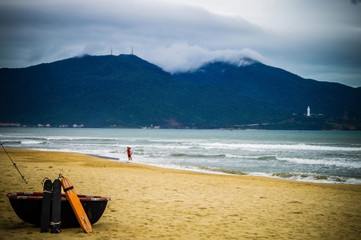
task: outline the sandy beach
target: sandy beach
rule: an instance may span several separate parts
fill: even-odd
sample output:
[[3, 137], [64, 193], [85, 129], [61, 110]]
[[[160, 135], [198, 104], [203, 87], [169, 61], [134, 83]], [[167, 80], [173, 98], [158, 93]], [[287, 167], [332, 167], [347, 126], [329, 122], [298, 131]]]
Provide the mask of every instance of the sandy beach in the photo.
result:
[[[86, 155], [55, 152], [46, 152], [7, 148], [8, 152], [30, 184], [25, 184], [5, 153], [1, 149], [0, 174], [0, 239], [76, 239], [81, 238], [96, 239], [246, 239], [361, 239], [361, 185], [306, 183], [250, 176], [214, 175], [166, 169], [125, 162], [113, 161]], [[46, 177], [54, 180], [60, 173], [71, 180], [78, 194], [98, 195], [111, 197], [104, 215], [93, 227], [93, 233], [85, 235], [80, 228], [63, 228], [61, 234], [41, 233], [38, 227], [23, 222], [15, 214], [6, 196], [6, 193], [24, 191], [42, 191], [41, 181]]]

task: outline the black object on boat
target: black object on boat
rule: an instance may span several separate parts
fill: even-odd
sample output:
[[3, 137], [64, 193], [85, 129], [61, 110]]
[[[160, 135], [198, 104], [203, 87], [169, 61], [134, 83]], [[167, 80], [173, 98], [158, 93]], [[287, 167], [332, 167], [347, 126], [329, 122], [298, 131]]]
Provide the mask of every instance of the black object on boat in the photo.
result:
[[60, 233], [61, 231], [61, 187], [61, 183], [59, 179], [55, 179], [53, 183], [53, 189], [52, 208], [52, 213], [51, 215], [52, 217], [50, 225], [51, 227], [51, 232], [54, 233]]
[[[25, 222], [39, 226], [41, 221], [41, 208], [43, 196], [43, 192], [15, 192], [7, 194], [7, 195], [12, 206], [17, 216]], [[80, 195], [78, 194], [81, 203], [91, 223], [92, 224], [96, 223], [101, 217], [105, 210], [107, 204], [110, 199], [109, 197], [96, 196]], [[61, 194], [61, 227], [64, 228], [75, 227], [79, 227], [79, 224], [75, 215], [65, 194]]]
[[41, 212], [40, 210], [41, 217], [40, 224], [41, 232], [48, 232], [49, 230], [50, 213], [51, 205], [51, 201], [53, 185], [52, 181], [49, 179], [45, 178], [44, 180], [43, 195], [41, 206]]

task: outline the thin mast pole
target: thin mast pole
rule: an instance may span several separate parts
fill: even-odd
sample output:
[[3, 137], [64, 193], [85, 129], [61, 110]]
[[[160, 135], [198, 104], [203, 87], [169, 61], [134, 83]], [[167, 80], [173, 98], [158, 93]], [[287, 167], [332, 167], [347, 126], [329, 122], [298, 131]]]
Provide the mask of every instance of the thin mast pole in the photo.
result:
[[21, 176], [23, 180], [27, 185], [28, 183], [23, 175], [20, 171], [16, 164], [12, 159], [4, 147], [2, 143], [1, 144], [1, 145], [3, 149], [13, 164], [13, 165], [17, 170]]

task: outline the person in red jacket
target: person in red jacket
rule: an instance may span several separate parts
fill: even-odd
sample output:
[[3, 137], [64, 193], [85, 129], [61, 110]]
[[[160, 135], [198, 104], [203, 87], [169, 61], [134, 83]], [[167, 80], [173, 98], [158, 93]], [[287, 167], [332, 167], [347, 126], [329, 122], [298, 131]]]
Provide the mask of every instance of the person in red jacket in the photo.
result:
[[130, 147], [127, 147], [127, 149], [128, 161], [132, 161], [132, 152]]

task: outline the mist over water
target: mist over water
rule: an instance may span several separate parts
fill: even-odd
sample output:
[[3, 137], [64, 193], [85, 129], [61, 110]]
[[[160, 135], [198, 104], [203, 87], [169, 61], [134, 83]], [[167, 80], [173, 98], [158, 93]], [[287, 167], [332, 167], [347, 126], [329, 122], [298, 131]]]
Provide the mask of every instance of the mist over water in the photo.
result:
[[243, 174], [273, 177], [304, 181], [351, 183], [361, 184], [361, 132], [321, 131], [241, 131], [219, 130], [191, 130], [139, 129], [76, 129], [34, 128], [0, 128], [0, 141], [7, 147], [19, 147], [32, 149], [84, 153], [108, 158], [115, 161], [127, 161], [126, 147], [130, 146], [133, 151], [133, 162], [138, 163], [195, 171], [225, 174]]

